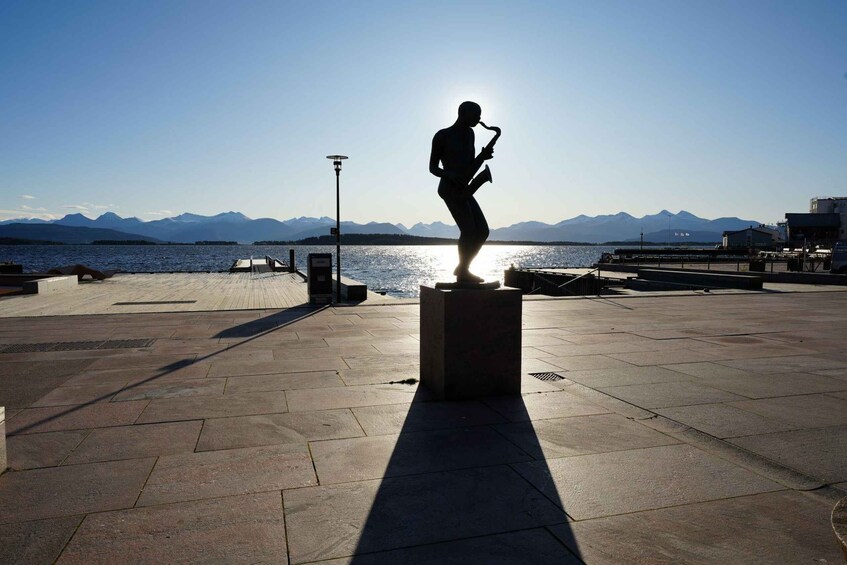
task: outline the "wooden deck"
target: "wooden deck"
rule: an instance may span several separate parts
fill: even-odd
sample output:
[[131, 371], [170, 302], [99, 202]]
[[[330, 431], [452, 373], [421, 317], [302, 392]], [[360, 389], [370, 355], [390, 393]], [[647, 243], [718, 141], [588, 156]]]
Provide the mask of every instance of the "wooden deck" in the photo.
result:
[[[308, 303], [307, 286], [301, 275], [289, 273], [159, 273], [154, 274], [119, 274], [104, 281], [82, 283], [72, 291], [53, 295], [28, 295], [0, 297], [0, 317], [167, 312], [289, 308]], [[395, 299], [368, 292], [368, 303], [392, 303]]]

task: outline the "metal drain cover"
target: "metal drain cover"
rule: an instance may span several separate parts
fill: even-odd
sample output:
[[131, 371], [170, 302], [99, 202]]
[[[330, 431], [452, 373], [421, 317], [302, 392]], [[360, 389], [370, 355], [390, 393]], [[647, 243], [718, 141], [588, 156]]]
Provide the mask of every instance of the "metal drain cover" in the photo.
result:
[[161, 301], [147, 301], [125, 302], [117, 302], [113, 304], [117, 306], [136, 305], [158, 305], [181, 304], [193, 304], [197, 302], [196, 300], [165, 300]]
[[529, 373], [529, 375], [543, 381], [553, 381], [564, 380], [564, 377], [556, 373], [550, 372], [542, 372], [540, 373]]
[[154, 338], [141, 338], [139, 339], [111, 340], [68, 342], [28, 343], [0, 345], [0, 353], [24, 353], [58, 351], [80, 351], [85, 350], [108, 349], [141, 348], [150, 346], [157, 340]]

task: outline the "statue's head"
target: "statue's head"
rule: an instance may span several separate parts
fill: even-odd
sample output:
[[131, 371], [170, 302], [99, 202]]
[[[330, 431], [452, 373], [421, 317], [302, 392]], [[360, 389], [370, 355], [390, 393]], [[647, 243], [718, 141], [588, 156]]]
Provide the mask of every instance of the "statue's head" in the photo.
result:
[[459, 105], [458, 112], [458, 122], [469, 127], [473, 127], [477, 125], [481, 118], [481, 107], [477, 103], [470, 101], [465, 101]]

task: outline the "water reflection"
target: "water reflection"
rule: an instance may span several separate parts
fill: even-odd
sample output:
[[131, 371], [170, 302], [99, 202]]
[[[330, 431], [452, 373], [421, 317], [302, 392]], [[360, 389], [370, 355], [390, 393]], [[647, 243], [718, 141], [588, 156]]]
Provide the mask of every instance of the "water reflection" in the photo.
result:
[[[307, 253], [335, 253], [335, 246], [208, 246], [174, 245], [136, 246], [81, 245], [0, 246], [0, 260], [21, 263], [27, 272], [42, 272], [59, 265], [84, 264], [100, 269], [118, 270], [126, 272], [211, 272], [225, 271], [239, 258], [272, 256], [287, 261], [290, 249], [295, 249], [297, 267], [305, 273]], [[438, 281], [453, 280], [452, 272], [458, 262], [456, 245], [433, 246], [343, 246], [342, 251], [342, 270], [344, 275], [363, 282], [373, 290], [382, 290], [395, 297], [417, 297], [421, 283], [430, 285]], [[487, 244], [472, 264], [472, 271], [488, 280], [502, 280], [503, 273], [511, 264], [524, 267], [584, 267], [596, 262], [602, 253], [614, 249], [606, 246], [569, 246], [497, 245]]]

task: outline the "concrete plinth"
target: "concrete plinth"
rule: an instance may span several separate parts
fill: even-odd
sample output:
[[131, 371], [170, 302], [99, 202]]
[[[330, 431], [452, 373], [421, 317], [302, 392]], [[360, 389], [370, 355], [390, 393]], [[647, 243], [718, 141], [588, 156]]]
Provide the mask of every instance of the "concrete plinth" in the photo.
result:
[[459, 399], [495, 395], [520, 393], [522, 292], [518, 289], [504, 288], [493, 290], [443, 290], [421, 285], [420, 289], [421, 329], [421, 383], [439, 398]]

